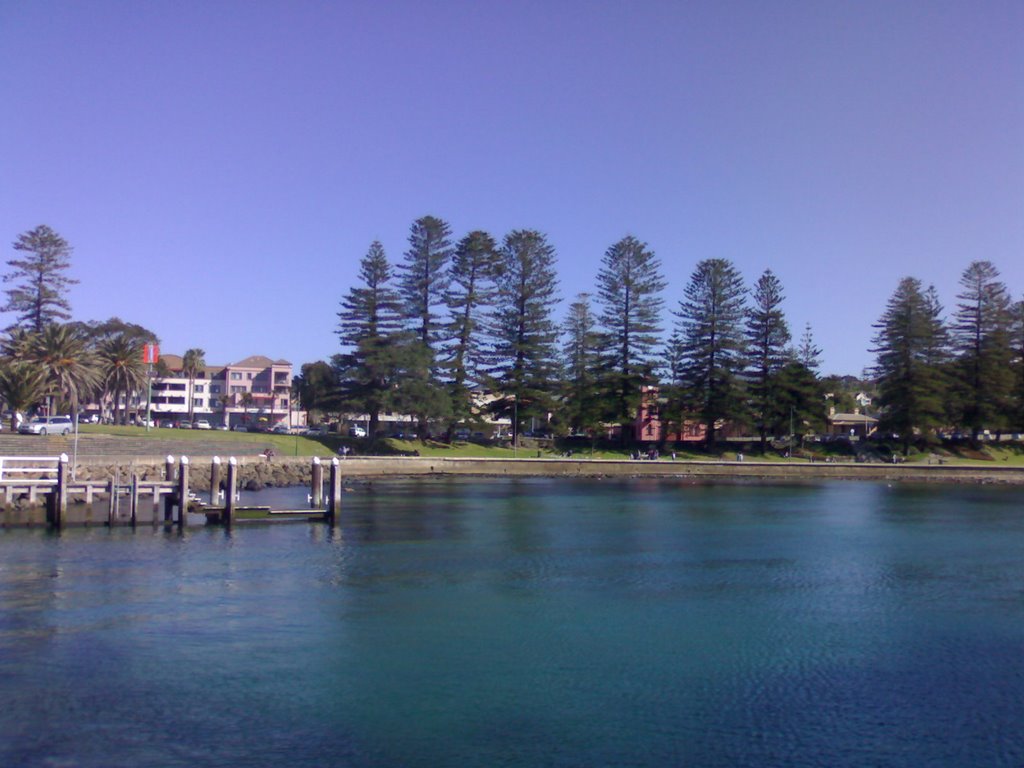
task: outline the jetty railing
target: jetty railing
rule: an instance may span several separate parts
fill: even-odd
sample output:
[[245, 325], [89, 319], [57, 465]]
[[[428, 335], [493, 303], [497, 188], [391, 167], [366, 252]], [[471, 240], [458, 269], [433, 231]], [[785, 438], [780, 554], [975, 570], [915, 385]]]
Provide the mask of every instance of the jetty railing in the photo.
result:
[[0, 482], [7, 480], [23, 480], [25, 475], [31, 474], [36, 475], [42, 475], [47, 478], [56, 479], [60, 456], [13, 456], [11, 457], [0, 457]]

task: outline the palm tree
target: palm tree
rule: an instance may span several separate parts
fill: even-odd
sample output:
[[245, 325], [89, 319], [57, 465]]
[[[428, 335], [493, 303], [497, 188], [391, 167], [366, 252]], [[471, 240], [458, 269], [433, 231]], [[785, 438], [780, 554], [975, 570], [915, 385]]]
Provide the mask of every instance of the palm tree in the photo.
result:
[[28, 354], [29, 359], [42, 371], [52, 394], [57, 394], [70, 408], [73, 415], [77, 415], [80, 402], [98, 392], [100, 379], [94, 356], [89, 347], [87, 338], [79, 331], [67, 325], [51, 324], [33, 338]]
[[[146, 383], [146, 371], [142, 362], [143, 340], [121, 333], [104, 340], [100, 343], [97, 356], [105, 394], [112, 396], [114, 423], [126, 424], [127, 402], [133, 393], [141, 388]], [[125, 396], [126, 408], [118, 414], [122, 392]]]
[[0, 365], [0, 396], [6, 403], [11, 412], [11, 431], [17, 430], [17, 413], [28, 410], [42, 401], [47, 396], [47, 382], [41, 369], [30, 364], [17, 361], [5, 360]]
[[244, 408], [243, 419], [243, 423], [248, 425], [249, 419], [249, 410], [253, 403], [253, 396], [251, 392], [246, 391], [237, 396], [237, 402]]
[[205, 368], [206, 364], [204, 357], [205, 351], [199, 348], [189, 348], [184, 354], [182, 360], [183, 361], [182, 370], [188, 378], [189, 382], [188, 393], [188, 419], [192, 423], [194, 414], [194, 399], [193, 395], [194, 383], [197, 374]]
[[0, 343], [0, 351], [9, 361], [24, 361], [28, 359], [33, 340], [36, 334], [24, 328], [14, 328], [9, 330], [7, 335]]

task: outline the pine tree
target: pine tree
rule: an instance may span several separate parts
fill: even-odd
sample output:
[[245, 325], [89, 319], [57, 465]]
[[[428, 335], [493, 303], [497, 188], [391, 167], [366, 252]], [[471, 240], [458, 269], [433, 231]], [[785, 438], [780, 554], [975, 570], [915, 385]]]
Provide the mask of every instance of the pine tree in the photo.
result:
[[582, 292], [570, 306], [564, 325], [563, 368], [565, 373], [563, 417], [573, 432], [595, 431], [600, 424], [601, 405], [595, 373], [597, 369], [599, 338], [593, 313], [590, 304], [590, 295]]
[[449, 329], [450, 344], [447, 353], [446, 365], [448, 370], [453, 423], [465, 421], [473, 416], [472, 390], [483, 381], [482, 369], [485, 363], [485, 323], [487, 311], [493, 303], [496, 292], [495, 282], [498, 266], [496, 243], [488, 233], [481, 231], [472, 231], [458, 242], [449, 271], [449, 287], [446, 303], [452, 319]]
[[710, 259], [699, 262], [693, 273], [676, 314], [679, 319], [677, 330], [683, 341], [684, 366], [682, 379], [690, 410], [698, 415], [706, 425], [706, 445], [713, 445], [717, 420], [737, 417], [741, 410], [738, 376], [741, 370], [744, 351], [743, 322], [745, 311], [745, 290], [741, 276], [728, 259]]
[[748, 377], [749, 400], [752, 415], [760, 437], [761, 454], [765, 453], [767, 445], [767, 435], [772, 419], [772, 414], [778, 410], [777, 376], [788, 360], [787, 347], [791, 338], [787, 322], [780, 307], [784, 298], [781, 282], [770, 270], [766, 270], [755, 285], [752, 297], [752, 305], [748, 310], [746, 325], [746, 339], [749, 361]]
[[957, 355], [961, 409], [960, 423], [970, 430], [974, 442], [983, 428], [1001, 428], [1004, 424], [1012, 381], [1010, 369], [1010, 299], [1005, 284], [999, 280], [999, 272], [990, 261], [976, 261], [969, 265], [959, 280], [963, 290], [957, 297], [959, 301], [953, 322], [953, 340]]
[[9, 328], [24, 327], [41, 334], [46, 325], [70, 319], [70, 304], [67, 297], [69, 287], [79, 282], [67, 276], [72, 248], [63, 238], [46, 225], [41, 225], [32, 230], [21, 234], [13, 244], [14, 249], [27, 254], [22, 258], [11, 259], [7, 263], [13, 270], [4, 276], [4, 283], [14, 282], [16, 287], [6, 289], [8, 300], [2, 311], [19, 313], [16, 320]]
[[405, 252], [404, 260], [397, 268], [400, 295], [403, 301], [403, 313], [411, 328], [425, 346], [433, 350], [437, 341], [441, 323], [439, 312], [447, 294], [449, 277], [448, 266], [452, 254], [450, 226], [441, 219], [431, 216], [425, 216], [412, 223], [409, 238], [409, 249]]
[[1014, 303], [1012, 310], [1012, 323], [1013, 367], [1013, 405], [1012, 409], [1013, 419], [1012, 427], [1019, 431], [1024, 431], [1024, 300]]
[[916, 432], [925, 433], [941, 425], [944, 417], [944, 389], [939, 371], [941, 356], [936, 349], [944, 332], [940, 315], [941, 309], [934, 294], [923, 291], [919, 280], [907, 277], [901, 280], [887, 304], [886, 311], [875, 327], [877, 334], [873, 341], [877, 361], [874, 372], [878, 379], [881, 430], [899, 434], [905, 456]]
[[824, 387], [814, 370], [795, 359], [789, 359], [774, 377], [774, 396], [771, 407], [766, 416], [769, 431], [775, 434], [785, 434], [794, 435], [797, 430], [809, 429], [819, 432], [825, 425], [824, 402]]
[[661, 294], [667, 284], [662, 276], [660, 262], [644, 243], [631, 236], [627, 236], [610, 247], [605, 253], [597, 279], [601, 328], [601, 385], [608, 399], [607, 418], [621, 422], [623, 441], [629, 434], [628, 426], [634, 419], [641, 400], [641, 386], [652, 379], [653, 355], [661, 331], [660, 320], [664, 304]]
[[516, 230], [505, 236], [500, 252], [501, 266], [497, 282], [498, 290], [491, 331], [493, 342], [490, 354], [492, 365], [489, 375], [504, 395], [494, 405], [496, 413], [513, 419], [513, 439], [518, 440], [520, 421], [529, 416], [538, 416], [544, 421], [553, 404], [554, 375], [557, 369], [555, 344], [558, 335], [551, 314], [556, 303], [557, 278], [554, 268], [555, 252], [542, 233], [531, 230]]
[[402, 356], [403, 383], [415, 391], [417, 396], [406, 398], [409, 413], [417, 420], [421, 438], [425, 438], [430, 420], [444, 417], [451, 413], [451, 404], [441, 382], [437, 362], [439, 345], [444, 341], [442, 332], [445, 324], [441, 312], [448, 294], [450, 274], [448, 268], [452, 253], [450, 227], [444, 220], [431, 216], [424, 216], [412, 223], [409, 238], [409, 248], [397, 268], [402, 309], [407, 326], [423, 349], [412, 349], [412, 340], [405, 340], [397, 350]]
[[807, 322], [801, 338], [800, 344], [796, 351], [796, 359], [805, 367], [812, 371], [817, 372], [820, 366], [820, 358], [822, 351], [814, 342], [813, 334], [811, 324]]
[[331, 358], [340, 385], [339, 398], [350, 409], [366, 412], [369, 416], [368, 435], [372, 439], [376, 434], [381, 412], [391, 408], [400, 369], [400, 349], [404, 341], [398, 295], [391, 285], [391, 271], [382, 245], [375, 240], [362, 261], [359, 275], [362, 285], [351, 289], [341, 302], [338, 332], [342, 344], [348, 351]]

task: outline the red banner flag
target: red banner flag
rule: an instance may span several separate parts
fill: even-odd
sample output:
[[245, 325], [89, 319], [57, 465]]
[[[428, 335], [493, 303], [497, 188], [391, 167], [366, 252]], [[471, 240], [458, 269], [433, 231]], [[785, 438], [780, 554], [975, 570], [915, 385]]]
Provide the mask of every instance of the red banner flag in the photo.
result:
[[145, 363], [154, 364], [158, 362], [159, 356], [159, 347], [154, 344], [144, 344], [143, 361]]

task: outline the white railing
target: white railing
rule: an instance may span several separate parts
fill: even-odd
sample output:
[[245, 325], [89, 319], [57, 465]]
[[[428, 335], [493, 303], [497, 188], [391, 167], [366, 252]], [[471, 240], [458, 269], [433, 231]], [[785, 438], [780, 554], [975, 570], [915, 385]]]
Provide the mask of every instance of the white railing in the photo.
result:
[[42, 475], [42, 479], [56, 479], [60, 460], [60, 456], [45, 456], [41, 457], [25, 456], [11, 456], [7, 457], [0, 457], [0, 482], [27, 479], [25, 475], [33, 474]]

